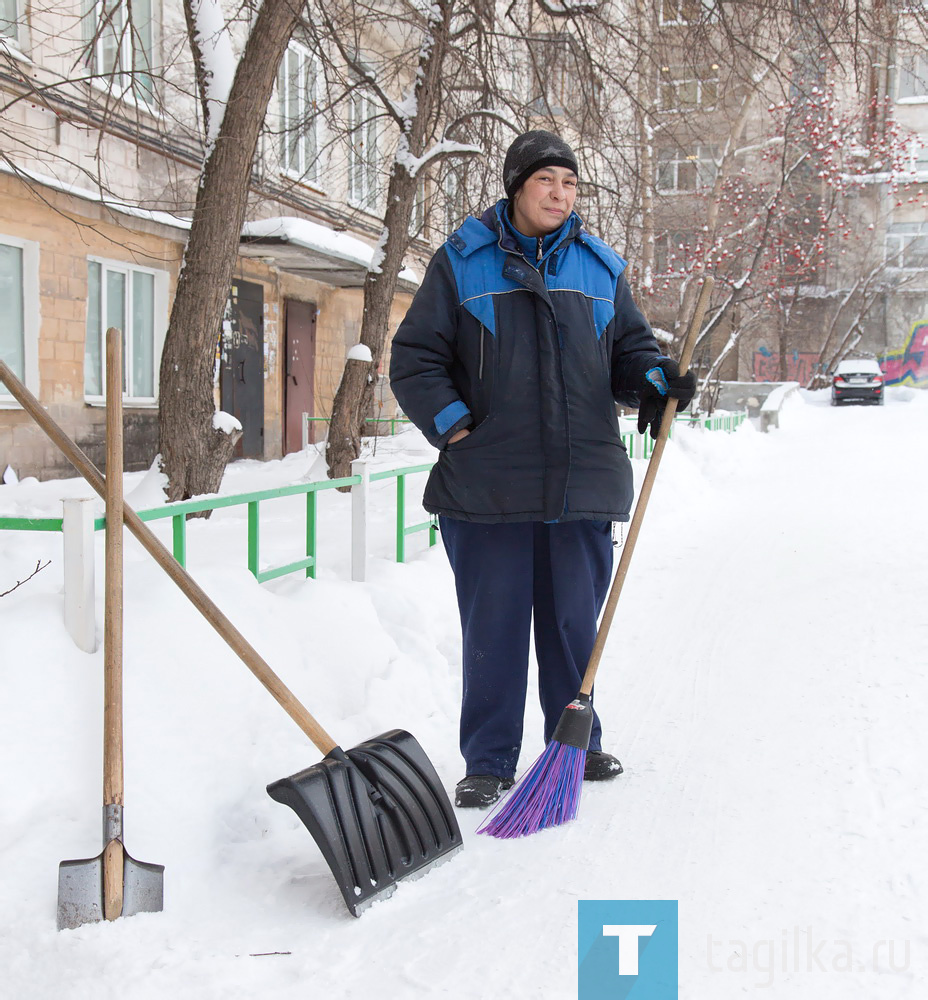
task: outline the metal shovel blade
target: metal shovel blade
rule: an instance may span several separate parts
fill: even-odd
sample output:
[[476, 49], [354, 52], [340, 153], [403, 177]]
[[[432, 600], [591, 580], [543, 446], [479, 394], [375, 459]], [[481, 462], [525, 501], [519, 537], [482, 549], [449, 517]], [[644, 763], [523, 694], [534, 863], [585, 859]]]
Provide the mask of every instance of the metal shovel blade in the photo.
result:
[[301, 772], [268, 785], [267, 792], [275, 800], [291, 807], [309, 830], [330, 867], [350, 912], [357, 917], [375, 900], [390, 896], [401, 879], [422, 875], [434, 865], [448, 860], [462, 847], [462, 838], [450, 801], [428, 757], [412, 734], [394, 729], [345, 752], [338, 747], [318, 763]]
[[[105, 851], [91, 859], [62, 861], [59, 866], [57, 924], [58, 930], [76, 928], [85, 923], [102, 921], [104, 917], [104, 884], [103, 861]], [[136, 861], [123, 848], [123, 896], [121, 916], [129, 916], [143, 912], [161, 912], [163, 908], [163, 878], [164, 866]]]

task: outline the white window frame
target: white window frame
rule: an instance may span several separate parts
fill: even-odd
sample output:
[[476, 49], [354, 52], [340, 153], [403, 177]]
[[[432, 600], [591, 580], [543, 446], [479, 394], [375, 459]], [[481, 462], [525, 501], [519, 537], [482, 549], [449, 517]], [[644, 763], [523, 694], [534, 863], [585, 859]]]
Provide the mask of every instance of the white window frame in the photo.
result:
[[928, 222], [894, 223], [887, 227], [884, 243], [886, 265], [893, 270], [914, 272], [925, 270], [925, 261], [910, 265], [906, 264], [906, 251], [916, 239], [925, 240], [925, 258], [928, 259]]
[[13, 20], [0, 19], [0, 50], [7, 49], [20, 54], [25, 42], [25, 31], [26, 27], [25, 8], [26, 0], [12, 0], [13, 10]]
[[424, 232], [426, 220], [426, 206], [428, 191], [426, 177], [419, 176], [407, 231], [410, 239], [424, 239]]
[[[719, 68], [717, 64], [705, 67], [705, 72], [700, 68], [687, 68], [679, 66], [662, 66], [658, 75], [658, 83], [659, 105], [662, 111], [683, 111], [695, 109], [712, 110], [718, 101], [720, 79], [718, 73]], [[678, 98], [681, 87], [695, 86], [696, 103], [681, 103]], [[665, 88], [672, 90], [675, 99], [671, 102], [665, 101]], [[711, 99], [707, 100], [706, 89], [710, 84], [713, 89]]]
[[[135, 30], [130, 30], [125, 22], [127, 8], [126, 0], [85, 0], [84, 24], [85, 40], [92, 43], [90, 54], [90, 68], [95, 77], [92, 81], [92, 86], [112, 93], [119, 98], [150, 108], [155, 104], [153, 71], [156, 42], [156, 7], [159, 0], [148, 0], [150, 7], [150, 21], [136, 26]], [[108, 33], [98, 27], [110, 9], [117, 11], [116, 20], [118, 66], [114, 66], [111, 70], [106, 70]], [[135, 65], [136, 49], [134, 43], [136, 36], [135, 32], [147, 28], [149, 50], [143, 53], [148, 63], [147, 67]], [[147, 73], [149, 77], [149, 87], [145, 88], [137, 78]]]
[[465, 203], [466, 194], [464, 180], [461, 171], [461, 167], [457, 165], [451, 165], [445, 172], [442, 186], [444, 217], [443, 216], [444, 231], [442, 235], [446, 237], [462, 225], [466, 218]]
[[[89, 319], [90, 299], [90, 264], [95, 263], [101, 266], [100, 310], [100, 359], [101, 367], [100, 376], [101, 394], [91, 394], [86, 391], [83, 364], [81, 369], [85, 403], [92, 405], [106, 405], [105, 334], [107, 327], [105, 319], [105, 276], [108, 271], [123, 273], [126, 278], [125, 314], [130, 323], [132, 318], [133, 272], [139, 272], [153, 275], [152, 334], [153, 396], [133, 396], [123, 391], [123, 404], [138, 408], [157, 406], [160, 361], [168, 323], [168, 297], [169, 275], [166, 271], [90, 255], [86, 259], [88, 267], [88, 279], [87, 312], [85, 318], [85, 338]], [[132, 330], [123, 329], [124, 371], [131, 371], [133, 356]]]
[[[39, 391], [39, 375], [38, 344], [41, 314], [40, 305], [39, 264], [40, 243], [0, 234], [0, 243], [20, 249], [22, 253], [23, 338], [23, 365], [22, 380], [28, 389], [37, 396]], [[5, 387], [0, 386], [0, 409], [17, 409], [21, 408], [19, 403], [9, 395]]]
[[379, 183], [380, 164], [377, 110], [374, 100], [359, 88], [351, 96], [349, 102], [348, 205], [375, 215], [380, 200]]
[[[307, 47], [296, 41], [292, 41], [285, 52], [278, 76], [278, 112], [280, 124], [279, 153], [282, 172], [289, 177], [316, 186], [319, 180], [320, 170], [319, 158], [320, 142], [319, 118], [315, 116], [318, 98], [318, 80], [320, 68], [316, 59]], [[292, 76], [289, 71], [291, 55], [298, 60], [297, 114], [294, 119], [290, 115]]]
[[530, 77], [530, 68], [526, 48], [527, 41], [521, 37], [509, 36], [501, 46], [500, 52], [501, 68], [500, 76], [502, 89], [509, 92], [517, 102], [522, 103], [528, 99], [528, 81]]
[[[897, 63], [896, 80], [896, 104], [921, 104], [928, 103], [928, 54], [916, 52], [900, 58]], [[904, 89], [911, 90], [911, 93], [903, 93]]]
[[[659, 0], [659, 22], [661, 26], [685, 26], [697, 23], [705, 18], [712, 18], [716, 12], [716, 5], [715, 0]], [[689, 19], [683, 16], [685, 7], [690, 3], [698, 4], [700, 13], [697, 19]]]
[[[705, 190], [714, 183], [718, 168], [717, 161], [718, 152], [716, 147], [699, 143], [692, 154], [675, 147], [659, 151], [656, 166], [655, 188], [662, 194], [692, 194]], [[695, 164], [695, 183], [693, 187], [680, 187], [680, 166]], [[673, 179], [671, 185], [662, 184], [663, 169], [669, 166], [672, 170]], [[669, 152], [670, 156], [661, 155]]]

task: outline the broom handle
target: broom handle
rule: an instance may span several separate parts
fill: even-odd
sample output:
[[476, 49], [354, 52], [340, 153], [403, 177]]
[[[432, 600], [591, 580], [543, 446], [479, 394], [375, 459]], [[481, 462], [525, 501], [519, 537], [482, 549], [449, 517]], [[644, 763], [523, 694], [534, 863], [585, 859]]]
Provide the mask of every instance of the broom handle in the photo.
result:
[[[592, 652], [581, 684], [580, 693], [587, 695], [591, 694], [603, 651], [638, 537], [650, 495], [677, 408], [677, 399], [668, 396], [658, 434], [622, 551], [618, 568], [605, 605]], [[705, 277], [684, 343], [680, 366], [681, 374], [688, 370], [707, 307], [714, 283], [714, 278]]]
[[[293, 720], [325, 756], [339, 745], [320, 725], [229, 620], [130, 507], [123, 504], [124, 523], [142, 545], [258, 679]], [[0, 379], [27, 412], [100, 496], [105, 498], [105, 481], [99, 470], [53, 419], [4, 362], [0, 359]]]

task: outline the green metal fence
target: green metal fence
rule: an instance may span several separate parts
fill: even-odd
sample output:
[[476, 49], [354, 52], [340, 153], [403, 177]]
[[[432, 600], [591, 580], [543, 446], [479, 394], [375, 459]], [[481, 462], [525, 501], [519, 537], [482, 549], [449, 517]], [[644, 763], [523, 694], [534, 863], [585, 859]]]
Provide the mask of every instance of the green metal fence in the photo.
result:
[[427, 472], [433, 467], [434, 463], [426, 463], [421, 465], [413, 466], [371, 474], [371, 482], [395, 477], [397, 481], [396, 490], [396, 562], [405, 563], [405, 540], [407, 535], [428, 529], [430, 547], [435, 544], [438, 527], [437, 518], [431, 517], [427, 520], [411, 525], [406, 525], [405, 518], [406, 477], [411, 474]]
[[[186, 524], [188, 514], [247, 505], [247, 567], [258, 581], [263, 582], [302, 570], [308, 578], [315, 578], [317, 565], [317, 494], [326, 490], [355, 486], [361, 482], [360, 474], [338, 479], [299, 484], [254, 492], [173, 503], [136, 512], [142, 521], [172, 518], [172, 554], [182, 566], [186, 566], [187, 552]], [[305, 494], [304, 547], [302, 558], [282, 565], [260, 569], [260, 505], [269, 500]], [[434, 517], [411, 524], [406, 524], [406, 480], [408, 476], [428, 472], [434, 463], [428, 463], [372, 473], [369, 478], [371, 482], [396, 478], [395, 560], [400, 563], [405, 562], [407, 536], [427, 530], [429, 547], [436, 543], [438, 524]], [[0, 530], [63, 532], [63, 518], [0, 517]], [[748, 417], [744, 412], [705, 417], [681, 415], [674, 421], [713, 430], [732, 432]], [[648, 434], [640, 436], [633, 432], [623, 432], [621, 438], [630, 456], [649, 458], [654, 444]], [[105, 528], [105, 515], [94, 519], [93, 530]], [[406, 418], [396, 418], [396, 422], [406, 422]]]
[[[179, 502], [136, 512], [142, 521], [172, 518], [172, 554], [182, 566], [186, 566], [187, 550], [186, 526], [188, 514], [210, 510], [247, 505], [247, 564], [249, 570], [260, 583], [294, 572], [305, 571], [306, 577], [315, 578], [317, 563], [317, 507], [316, 496], [319, 492], [359, 484], [362, 477], [355, 475], [334, 480], [306, 483], [248, 493]], [[305, 520], [305, 555], [297, 561], [261, 570], [260, 565], [260, 503], [274, 499], [298, 495], [306, 495]], [[433, 463], [372, 474], [371, 480], [397, 477], [397, 530], [396, 557], [401, 563], [405, 558], [405, 535], [429, 526], [430, 522], [405, 527], [405, 479], [408, 474], [428, 471]], [[43, 531], [59, 532], [63, 530], [63, 518], [0, 517], [0, 530]], [[95, 531], [105, 528], [106, 517], [94, 518], [93, 527]], [[435, 544], [433, 534], [429, 544]]]

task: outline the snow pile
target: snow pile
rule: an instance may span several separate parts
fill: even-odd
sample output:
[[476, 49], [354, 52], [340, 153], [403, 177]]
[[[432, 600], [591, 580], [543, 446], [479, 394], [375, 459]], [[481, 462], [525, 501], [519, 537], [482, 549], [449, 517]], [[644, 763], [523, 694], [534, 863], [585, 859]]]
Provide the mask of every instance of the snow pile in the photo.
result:
[[[928, 912], [924, 849], [928, 804], [924, 792], [928, 538], [922, 529], [928, 470], [920, 459], [928, 432], [928, 393], [877, 407], [832, 408], [825, 393], [796, 392], [783, 406], [778, 434], [761, 435], [745, 424], [731, 435], [680, 426], [668, 446], [599, 673], [596, 694], [607, 746], [627, 769], [616, 782], [584, 789], [579, 821], [519, 843], [474, 836], [482, 815], [460, 813], [466, 851], [353, 920], [312, 838], [291, 812], [268, 798], [264, 785], [317, 761], [320, 756], [130, 536], [126, 542], [125, 648], [126, 846], [136, 859], [165, 864], [165, 912], [57, 933], [54, 924], [59, 860], [94, 857], [101, 850], [102, 653], [79, 653], [62, 624], [61, 539], [52, 533], [0, 532], [0, 591], [48, 557], [53, 565], [0, 601], [3, 697], [0, 701], [0, 769], [4, 783], [0, 963], [9, 997], [254, 998], [369, 997], [533, 1000], [576, 996], [577, 899], [679, 899], [681, 996], [698, 1000], [752, 993], [823, 1000], [921, 999], [928, 985], [923, 953]], [[407, 728], [421, 741], [449, 790], [463, 773], [456, 746], [460, 647], [452, 580], [441, 546], [428, 550], [424, 532], [408, 538], [406, 565], [393, 562], [395, 482], [373, 482], [369, 582], [349, 583], [350, 496], [329, 490], [319, 495], [319, 579], [288, 576], [259, 586], [245, 568], [246, 508], [227, 508], [188, 524], [188, 564], [195, 577], [335, 738], [347, 747], [393, 727]], [[306, 506], [301, 496], [261, 503], [261, 568], [298, 559]], [[240, 493], [319, 477], [320, 453], [309, 449], [274, 463], [236, 462], [228, 468], [221, 492]], [[0, 487], [0, 513], [60, 515], [60, 496], [89, 494], [83, 482], [23, 482]], [[375, 442], [374, 471], [421, 463], [435, 453], [415, 430]], [[542, 751], [535, 686], [527, 704], [523, 769]], [[126, 475], [127, 495], [155, 499], [164, 482], [157, 471]], [[97, 533], [97, 621], [102, 626], [102, 533]], [[169, 521], [150, 524], [167, 541]], [[425, 476], [407, 481], [413, 495]]]
[[235, 416], [224, 411], [215, 411], [212, 420], [212, 426], [216, 430], [229, 434], [242, 430], [242, 424]]
[[232, 46], [230, 33], [220, 0], [193, 0], [191, 4], [197, 41], [203, 59], [207, 106], [207, 145], [211, 148], [219, 134], [237, 66], [237, 62]]
[[346, 360], [356, 360], [369, 363], [373, 361], [371, 349], [366, 345], [359, 343], [352, 346], [348, 351], [346, 355]]

